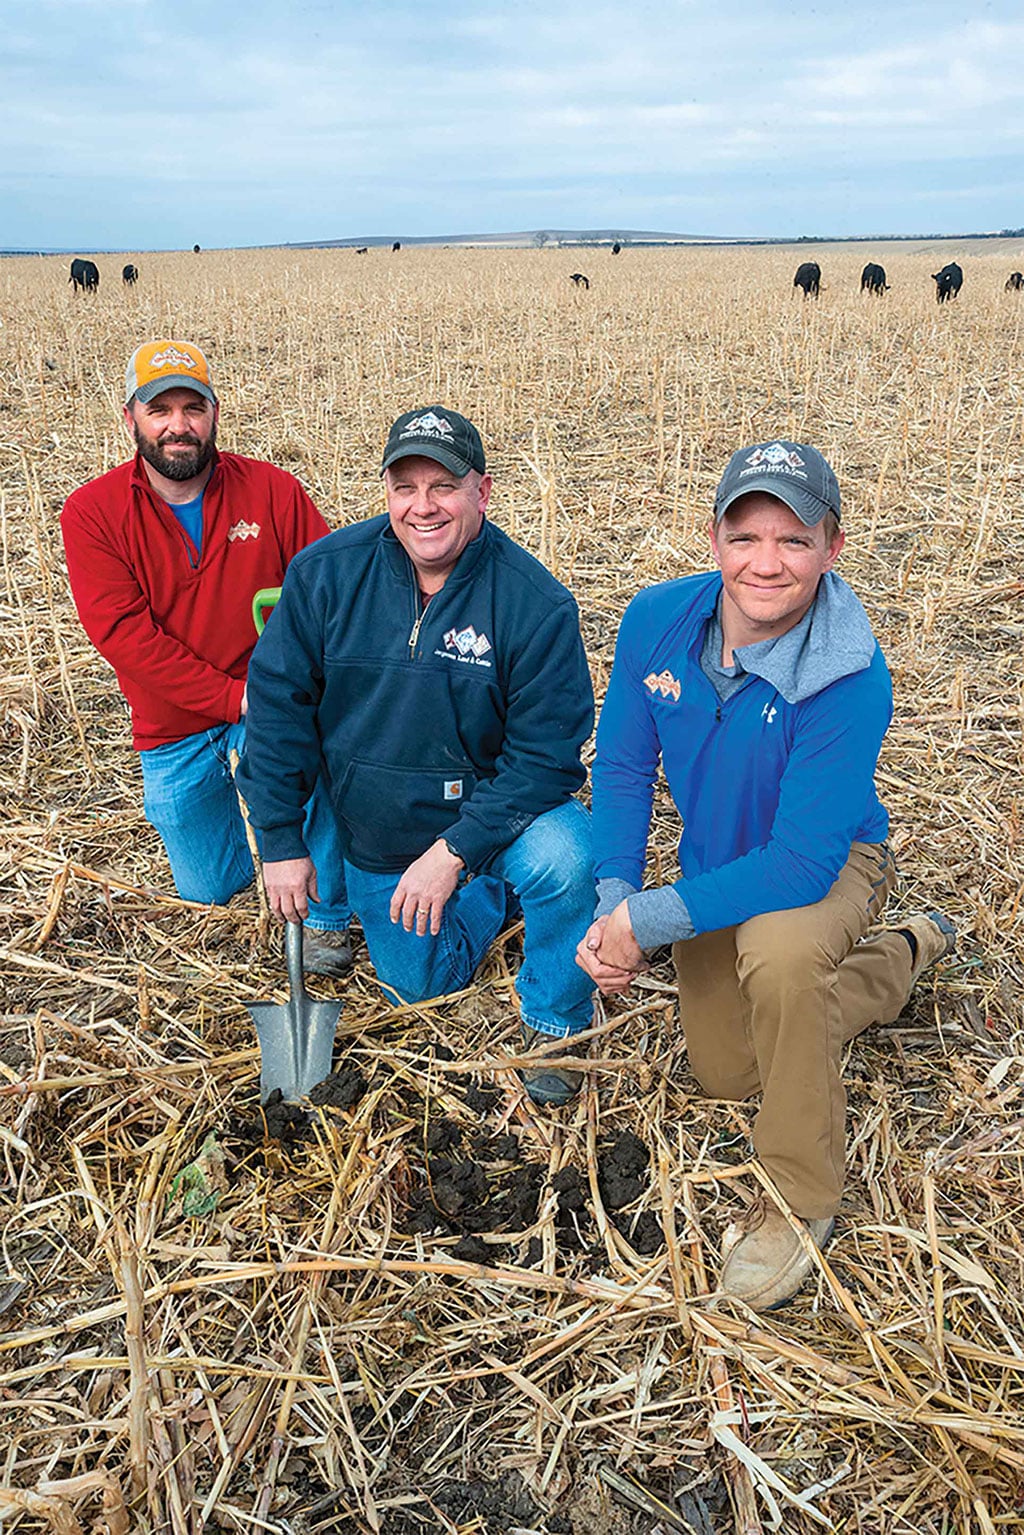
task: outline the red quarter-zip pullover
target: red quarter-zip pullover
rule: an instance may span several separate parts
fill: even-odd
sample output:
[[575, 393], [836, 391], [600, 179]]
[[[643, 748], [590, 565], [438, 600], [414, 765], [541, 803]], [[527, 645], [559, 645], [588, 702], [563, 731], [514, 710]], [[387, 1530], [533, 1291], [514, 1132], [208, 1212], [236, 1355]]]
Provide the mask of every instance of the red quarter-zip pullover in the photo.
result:
[[204, 494], [201, 556], [168, 505], [152, 489], [139, 456], [76, 490], [65, 503], [61, 523], [73, 597], [87, 636], [112, 667], [130, 707], [135, 749], [147, 749], [240, 718], [248, 662], [255, 643], [251, 603], [258, 589], [279, 586], [292, 555], [328, 532], [328, 527], [297, 479], [269, 463], [218, 451]]

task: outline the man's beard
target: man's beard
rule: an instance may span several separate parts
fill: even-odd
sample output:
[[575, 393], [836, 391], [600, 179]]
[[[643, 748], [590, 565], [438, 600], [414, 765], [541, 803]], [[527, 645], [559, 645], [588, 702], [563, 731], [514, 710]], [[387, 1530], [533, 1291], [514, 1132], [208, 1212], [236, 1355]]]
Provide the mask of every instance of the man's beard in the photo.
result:
[[162, 441], [190, 445], [193, 451], [172, 456], [165, 454], [162, 443], [155, 443], [143, 437], [137, 423], [133, 423], [134, 439], [141, 455], [159, 474], [173, 481], [187, 481], [199, 475], [211, 461], [215, 450], [216, 424], [212, 426], [208, 440], [204, 444], [193, 433], [179, 434]]

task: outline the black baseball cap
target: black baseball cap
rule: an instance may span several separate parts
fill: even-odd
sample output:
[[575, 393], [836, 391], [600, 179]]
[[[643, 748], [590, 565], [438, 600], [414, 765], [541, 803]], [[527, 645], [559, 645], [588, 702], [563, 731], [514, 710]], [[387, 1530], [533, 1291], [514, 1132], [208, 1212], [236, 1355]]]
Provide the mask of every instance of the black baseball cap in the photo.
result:
[[716, 524], [736, 500], [752, 491], [765, 492], [780, 500], [791, 509], [806, 527], [815, 527], [830, 512], [840, 519], [840, 493], [836, 475], [820, 452], [812, 446], [776, 440], [765, 444], [742, 448], [733, 454], [716, 490], [714, 510]]
[[438, 405], [407, 411], [399, 416], [390, 429], [384, 451], [381, 474], [396, 461], [407, 456], [427, 457], [439, 463], [458, 477], [462, 478], [472, 469], [483, 475], [485, 471], [485, 455], [479, 433], [470, 421], [458, 413]]

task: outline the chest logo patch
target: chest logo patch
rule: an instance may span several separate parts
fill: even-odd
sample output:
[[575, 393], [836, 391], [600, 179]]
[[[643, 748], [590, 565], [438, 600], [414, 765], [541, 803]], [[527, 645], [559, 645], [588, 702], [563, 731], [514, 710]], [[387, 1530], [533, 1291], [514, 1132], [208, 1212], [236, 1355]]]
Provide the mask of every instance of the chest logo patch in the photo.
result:
[[479, 660], [493, 648], [485, 633], [478, 634], [473, 626], [469, 625], [461, 629], [452, 628], [444, 634], [444, 643], [449, 649], [453, 649], [461, 656], [472, 656]]
[[458, 800], [462, 798], [463, 794], [463, 781], [459, 779], [445, 781], [444, 786], [444, 800], [449, 801]]
[[681, 695], [681, 685], [679, 680], [671, 674], [670, 670], [666, 669], [659, 674], [650, 673], [644, 680], [644, 684], [653, 695], [660, 694], [664, 698], [671, 698], [678, 703]]
[[259, 524], [240, 521], [230, 528], [227, 535], [229, 542], [233, 542], [237, 539], [245, 540], [258, 538], [261, 529]]

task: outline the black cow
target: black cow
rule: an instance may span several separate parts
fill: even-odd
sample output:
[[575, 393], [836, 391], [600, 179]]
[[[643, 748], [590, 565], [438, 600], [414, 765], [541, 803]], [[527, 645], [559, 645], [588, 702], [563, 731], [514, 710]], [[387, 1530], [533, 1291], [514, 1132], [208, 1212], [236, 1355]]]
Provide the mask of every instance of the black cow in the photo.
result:
[[794, 278], [793, 288], [798, 287], [802, 289], [805, 299], [809, 296], [817, 297], [819, 293], [821, 276], [820, 265], [816, 262], [804, 262], [799, 265]]
[[80, 288], [84, 291], [95, 291], [99, 285], [99, 272], [97, 266], [90, 260], [75, 258], [72, 262], [69, 280], [74, 286], [74, 292], [78, 292]]
[[617, 241], [611, 246], [611, 253], [614, 255], [618, 255], [621, 250], [621, 244]]
[[392, 253], [401, 251], [401, 242], [395, 241], [392, 246]]
[[133, 264], [126, 264], [123, 269], [122, 274], [122, 280], [125, 285], [134, 285], [137, 280], [139, 275], [137, 267]]
[[358, 255], [364, 255], [368, 253], [368, 247], [360, 247], [362, 248], [357, 248], [355, 253]]
[[1024, 290], [1024, 274], [1018, 271], [1010, 274], [1006, 282], [1004, 291], [1019, 291]]
[[888, 287], [885, 270], [882, 266], [876, 263], [867, 263], [864, 268], [861, 277], [861, 292], [867, 291], [876, 295], [880, 295], [886, 291]]
[[200, 253], [201, 248], [198, 243], [193, 245], [193, 253], [197, 254]]
[[590, 283], [589, 279], [586, 275], [577, 272], [570, 275], [570, 279], [577, 287], [581, 286], [589, 290]]
[[938, 273], [932, 274], [933, 280], [937, 283], [936, 296], [937, 300], [940, 304], [957, 297], [963, 283], [963, 273], [961, 268], [956, 262], [946, 264]]

